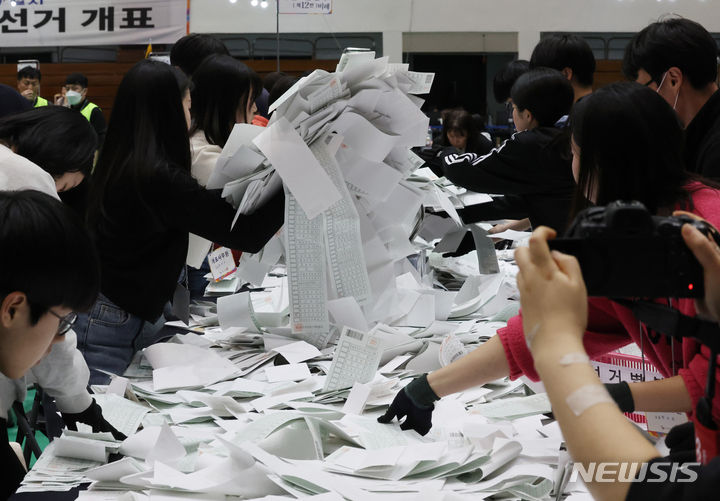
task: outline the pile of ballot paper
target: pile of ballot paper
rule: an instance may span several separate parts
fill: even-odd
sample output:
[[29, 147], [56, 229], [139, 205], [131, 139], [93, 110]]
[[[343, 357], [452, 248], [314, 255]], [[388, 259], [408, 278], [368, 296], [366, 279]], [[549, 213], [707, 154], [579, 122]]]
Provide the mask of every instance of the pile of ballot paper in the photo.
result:
[[[427, 437], [401, 430], [397, 424], [379, 424], [376, 419], [415, 372], [402, 368], [412, 356], [393, 357], [364, 384], [333, 378], [334, 365], [344, 342], [364, 337], [346, 329], [332, 359], [307, 342], [275, 339], [265, 350], [227, 345], [222, 341], [238, 334], [236, 329], [203, 337], [190, 333], [145, 350], [140, 363], [150, 368], [143, 376], [114, 378], [109, 386], [94, 388], [105, 417], [129, 438], [119, 443], [108, 433], [68, 432], [50, 445], [22, 485], [21, 491], [63, 490], [90, 482], [89, 491], [81, 493], [80, 499], [115, 499], [133, 493], [124, 499], [224, 499], [225, 494], [250, 499], [273, 495], [285, 499], [332, 493], [342, 499], [454, 499], [501, 495], [525, 499], [546, 499], [554, 487], [561, 440], [556, 424], [544, 424], [542, 414], [550, 410], [545, 395], [527, 395], [523, 382], [499, 381], [455, 395], [438, 403], [434, 416], [435, 426]], [[238, 378], [244, 360], [258, 356], [266, 361]], [[287, 363], [278, 366], [266, 363], [279, 356]], [[174, 375], [170, 384], [167, 371]]]
[[[410, 148], [424, 144], [429, 120], [420, 110], [423, 100], [414, 95], [429, 92], [434, 75], [408, 71], [408, 65], [388, 63], [387, 58], [374, 59], [373, 53], [355, 53], [348, 56], [334, 73], [317, 70], [300, 81], [270, 107], [273, 113], [267, 128], [244, 124], [236, 125], [208, 182], [208, 188], [219, 188], [240, 214], [253, 212], [282, 184], [286, 192], [286, 212], [284, 229], [257, 254], [243, 254], [235, 272], [209, 284], [207, 294], [221, 296], [217, 305], [217, 321], [221, 327], [249, 326], [256, 332], [270, 332], [302, 339], [321, 349], [346, 326], [365, 333], [380, 324], [424, 329], [438, 320], [463, 317], [482, 308], [488, 318], [515, 301], [512, 293], [501, 293], [501, 287], [514, 288], [513, 278], [497, 262], [492, 242], [480, 225], [471, 227], [479, 250], [468, 255], [469, 264], [454, 275], [458, 280], [473, 277], [471, 283], [458, 292], [435, 287], [430, 270], [426, 268], [426, 251], [432, 250], [431, 241], [444, 237], [438, 249], [442, 250], [467, 232], [455, 209], [465, 204], [491, 201], [489, 195], [470, 193], [434, 176]], [[447, 212], [448, 218], [423, 215], [426, 206]], [[202, 328], [200, 316], [194, 314], [191, 326]], [[250, 290], [237, 293], [242, 284], [249, 284]], [[495, 296], [504, 298], [488, 306]], [[479, 274], [495, 276], [484, 281]]]

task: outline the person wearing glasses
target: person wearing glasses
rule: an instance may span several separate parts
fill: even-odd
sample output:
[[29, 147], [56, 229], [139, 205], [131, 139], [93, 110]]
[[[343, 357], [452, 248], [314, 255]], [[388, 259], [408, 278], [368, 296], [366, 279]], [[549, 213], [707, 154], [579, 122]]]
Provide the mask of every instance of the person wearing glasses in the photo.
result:
[[672, 106], [685, 130], [684, 159], [687, 169], [716, 181], [720, 180], [720, 92], [717, 84], [718, 68], [717, 63], [718, 49], [714, 39], [703, 26], [689, 19], [670, 18], [651, 24], [638, 33], [627, 46], [623, 63], [623, 73], [629, 78], [654, 90]]
[[[74, 426], [77, 421], [93, 425], [93, 430], [117, 432], [103, 418], [99, 407], [87, 392], [88, 368], [74, 346], [74, 335], [71, 329], [79, 311], [86, 311], [92, 304], [99, 291], [99, 263], [97, 254], [86, 231], [77, 216], [57, 199], [57, 195], [31, 190], [0, 191], [0, 318], [0, 366], [3, 412], [13, 402], [5, 400], [8, 389], [25, 389], [24, 376], [32, 371], [50, 395], [56, 392], [59, 407], [68, 426]], [[4, 416], [0, 416], [0, 499], [5, 499], [16, 490], [25, 473], [23, 466], [8, 441], [7, 422]], [[77, 382], [68, 388], [79, 393], [73, 396], [62, 386], [73, 379]], [[82, 372], [84, 380], [67, 376], [73, 373]]]

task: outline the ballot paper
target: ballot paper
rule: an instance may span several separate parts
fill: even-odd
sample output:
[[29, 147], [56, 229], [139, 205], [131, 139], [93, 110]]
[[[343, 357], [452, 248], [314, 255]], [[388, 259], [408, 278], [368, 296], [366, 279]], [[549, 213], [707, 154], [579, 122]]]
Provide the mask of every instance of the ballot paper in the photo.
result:
[[348, 327], [358, 331], [365, 332], [369, 330], [367, 321], [357, 301], [354, 297], [344, 297], [333, 300], [327, 302], [328, 309], [333, 318], [334, 322], [339, 328]]
[[55, 453], [57, 456], [78, 459], [82, 459], [100, 462], [107, 462], [109, 453], [107, 449], [108, 442], [63, 435], [56, 439]]
[[515, 419], [536, 414], [542, 414], [551, 412], [551, 406], [547, 394], [537, 394], [531, 396], [496, 400], [492, 402], [474, 405], [472, 411], [473, 412], [489, 418], [500, 419]]
[[296, 364], [302, 362], [321, 356], [321, 352], [314, 346], [304, 341], [298, 341], [296, 342], [292, 342], [273, 348], [274, 352], [279, 354], [291, 364]]
[[469, 225], [472, 234], [478, 258], [478, 269], [481, 274], [495, 274], [500, 272], [499, 265], [495, 250], [493, 241], [485, 230], [475, 225]]
[[365, 333], [345, 327], [340, 336], [333, 360], [323, 391], [327, 391], [351, 387], [355, 382], [366, 383], [371, 382], [379, 366], [382, 350], [378, 337], [370, 333]]
[[116, 429], [127, 436], [132, 435], [138, 428], [142, 422], [144, 417], [151, 410], [147, 406], [136, 403], [114, 394], [96, 394], [92, 396], [102, 409], [104, 418]]
[[358, 214], [337, 163], [328, 151], [328, 145], [335, 138], [331, 134], [312, 145], [311, 150], [341, 194], [341, 199], [330, 207], [325, 216], [325, 242], [331, 280], [334, 290], [339, 297], [353, 297], [360, 305], [365, 304], [371, 295], [369, 279], [362, 250], [362, 244]]
[[174, 389], [201, 387], [226, 379], [236, 373], [238, 369], [234, 364], [210, 350], [204, 350], [193, 345], [169, 343], [158, 343], [145, 349], [144, 354], [153, 367], [153, 387], [155, 391], [166, 391]]
[[217, 304], [218, 316], [218, 322], [223, 329], [227, 329], [233, 327], [249, 327], [253, 325], [250, 310], [250, 292], [243, 292], [218, 298]]
[[275, 366], [270, 366], [265, 368], [265, 373], [269, 382], [273, 383], [277, 382], [296, 381], [304, 380], [311, 376], [307, 364], [303, 363], [298, 364], [294, 364]]
[[266, 156], [280, 175], [284, 183], [296, 199], [308, 218], [312, 220], [340, 199], [341, 195], [323, 168], [308, 147], [286, 119], [281, 118], [255, 138], [253, 141]]
[[324, 347], [327, 343], [330, 333], [327, 303], [326, 275], [323, 216], [310, 220], [303, 211], [292, 193], [286, 193], [285, 221], [286, 225], [285, 234], [286, 238], [288, 281], [291, 308], [290, 313], [292, 331], [318, 347]]
[[383, 162], [374, 162], [356, 153], [350, 146], [343, 144], [336, 155], [337, 161], [341, 167], [348, 188], [353, 194], [379, 201], [385, 201], [390, 195], [394, 187], [402, 178], [402, 173]]
[[260, 167], [264, 159], [255, 151], [248, 147], [254, 138], [264, 131], [263, 127], [247, 124], [236, 124], [233, 129], [224, 147], [208, 180], [207, 189], [219, 189], [229, 182], [248, 175]]

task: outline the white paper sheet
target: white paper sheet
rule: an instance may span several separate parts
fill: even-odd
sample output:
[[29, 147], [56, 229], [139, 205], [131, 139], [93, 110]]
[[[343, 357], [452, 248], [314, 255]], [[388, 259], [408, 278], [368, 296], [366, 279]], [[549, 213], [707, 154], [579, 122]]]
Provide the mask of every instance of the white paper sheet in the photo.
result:
[[267, 157], [281, 177], [284, 183], [293, 194], [309, 219], [313, 219], [340, 199], [341, 195], [333, 183], [310, 150], [286, 119], [281, 118], [257, 137], [253, 141]]
[[304, 380], [310, 376], [310, 372], [306, 363], [300, 363], [296, 364], [293, 364], [265, 367], [265, 373], [269, 382], [273, 383], [277, 382], [298, 381]]

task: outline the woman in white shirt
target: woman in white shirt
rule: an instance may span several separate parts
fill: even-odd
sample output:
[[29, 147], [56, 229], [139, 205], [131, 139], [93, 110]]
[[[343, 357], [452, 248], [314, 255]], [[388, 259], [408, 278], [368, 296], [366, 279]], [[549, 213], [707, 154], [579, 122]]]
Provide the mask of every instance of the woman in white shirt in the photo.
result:
[[191, 111], [193, 120], [190, 132], [190, 139], [192, 159], [191, 174], [204, 187], [215, 167], [216, 162], [236, 123], [251, 123], [256, 110], [255, 101], [262, 88], [262, 83], [258, 75], [243, 63], [229, 56], [223, 55], [212, 55], [205, 59], [193, 74], [192, 106]]

